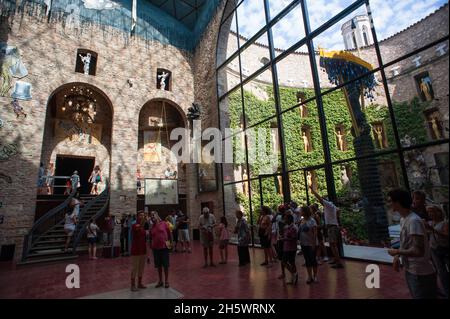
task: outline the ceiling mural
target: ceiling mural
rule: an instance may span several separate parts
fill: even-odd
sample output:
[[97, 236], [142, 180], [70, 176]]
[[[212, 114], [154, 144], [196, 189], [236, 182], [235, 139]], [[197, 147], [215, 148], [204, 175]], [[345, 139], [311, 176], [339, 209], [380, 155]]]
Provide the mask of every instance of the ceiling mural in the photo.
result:
[[[39, 5], [47, 8], [46, 13], [56, 20], [63, 20], [65, 28], [76, 29], [83, 33], [85, 24], [98, 24], [113, 27], [131, 35], [135, 35], [150, 41], [157, 41], [165, 44], [169, 44], [185, 50], [192, 51], [196, 46], [210, 20], [214, 14], [221, 0], [100, 0], [23, 0], [19, 7], [29, 5]], [[11, 6], [15, 7], [16, 3], [11, 0], [5, 2], [11, 2]]]

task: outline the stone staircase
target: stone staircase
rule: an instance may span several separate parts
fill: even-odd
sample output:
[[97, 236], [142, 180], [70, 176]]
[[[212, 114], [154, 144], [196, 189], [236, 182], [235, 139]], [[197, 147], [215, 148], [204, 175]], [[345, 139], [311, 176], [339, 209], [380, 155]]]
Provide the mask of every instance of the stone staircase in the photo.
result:
[[[56, 220], [52, 225], [45, 230], [38, 231], [33, 228], [27, 236], [28, 244], [24, 249], [22, 260], [18, 265], [22, 265], [73, 259], [78, 257], [77, 252], [87, 249], [86, 228], [91, 218], [97, 219], [104, 214], [109, 203], [109, 193], [107, 189], [98, 196], [92, 195], [81, 195], [80, 199], [84, 202], [84, 206], [81, 207], [78, 222], [70, 244], [68, 252], [64, 252], [65, 244], [67, 238], [64, 229], [64, 214], [59, 213], [57, 219], [52, 216], [43, 216], [43, 218]], [[38, 220], [37, 223], [42, 221]]]

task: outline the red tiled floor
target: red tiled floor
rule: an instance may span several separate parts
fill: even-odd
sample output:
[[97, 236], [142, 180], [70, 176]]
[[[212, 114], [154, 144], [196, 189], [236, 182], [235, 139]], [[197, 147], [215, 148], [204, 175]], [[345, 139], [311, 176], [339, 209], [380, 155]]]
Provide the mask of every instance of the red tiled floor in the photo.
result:
[[[270, 269], [259, 265], [263, 260], [263, 252], [259, 249], [251, 249], [251, 265], [238, 268], [236, 246], [229, 246], [229, 261], [227, 265], [219, 265], [215, 268], [202, 269], [203, 259], [201, 246], [196, 241], [192, 254], [182, 253], [171, 254], [170, 282], [172, 287], [182, 293], [186, 299], [191, 298], [207, 299], [208, 298], [227, 299], [231, 298], [244, 299], [260, 298], [265, 299], [282, 299], [291, 298], [300, 299], [355, 298], [359, 299], [374, 298], [410, 298], [402, 273], [395, 273], [389, 265], [380, 265], [381, 285], [380, 289], [368, 289], [365, 285], [366, 274], [365, 269], [368, 263], [345, 260], [345, 268], [341, 270], [332, 269], [329, 265], [319, 265], [319, 284], [306, 285], [306, 268], [301, 266], [304, 261], [302, 256], [297, 256], [297, 266], [300, 270], [299, 284], [295, 287], [284, 284], [276, 278], [280, 273], [279, 264], [275, 264]], [[0, 265], [0, 298], [74, 298], [123, 289], [129, 287], [130, 265], [130, 257], [124, 257], [91, 261], [85, 255], [76, 260], [52, 264], [33, 265], [16, 267], [10, 264]], [[66, 275], [65, 268], [68, 263], [76, 263], [80, 268], [80, 289], [68, 289], [65, 285]], [[144, 279], [145, 283], [156, 282], [158, 276], [152, 264], [146, 267]], [[218, 262], [218, 248], [215, 249], [215, 257]]]

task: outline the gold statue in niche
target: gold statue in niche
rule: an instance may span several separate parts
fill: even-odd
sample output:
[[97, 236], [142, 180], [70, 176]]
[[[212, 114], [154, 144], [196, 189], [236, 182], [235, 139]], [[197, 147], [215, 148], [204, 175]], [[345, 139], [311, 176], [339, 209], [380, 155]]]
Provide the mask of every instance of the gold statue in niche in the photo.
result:
[[280, 175], [277, 176], [278, 190], [278, 194], [283, 195], [283, 187], [282, 176]]
[[375, 124], [377, 125], [374, 125], [374, 130], [378, 144], [378, 145], [380, 149], [384, 149], [385, 148], [384, 137], [384, 133], [383, 126], [379, 124]]
[[301, 118], [306, 118], [307, 116], [307, 110], [305, 105], [301, 105], [300, 108], [300, 114]]
[[441, 136], [441, 132], [437, 117], [436, 115], [431, 117], [430, 118], [429, 122], [431, 125], [432, 130], [435, 139], [439, 139], [443, 136]]
[[244, 195], [248, 196], [249, 192], [248, 191], [248, 175], [246, 169], [243, 169], [242, 180], [243, 178], [243, 187], [242, 185]]
[[306, 132], [306, 130], [302, 130], [302, 135], [304, 147], [304, 149], [306, 153], [310, 151], [310, 142]]
[[312, 175], [310, 171], [308, 171], [307, 174], [307, 185], [308, 187], [312, 187], [313, 186]]
[[345, 151], [345, 146], [344, 139], [345, 137], [343, 133], [341, 128], [337, 128], [337, 131], [336, 129], [335, 134], [337, 138], [337, 142], [338, 150], [343, 151]]
[[430, 85], [426, 78], [422, 78], [420, 84], [420, 89], [424, 96], [426, 101], [430, 101], [434, 99], [433, 98]]

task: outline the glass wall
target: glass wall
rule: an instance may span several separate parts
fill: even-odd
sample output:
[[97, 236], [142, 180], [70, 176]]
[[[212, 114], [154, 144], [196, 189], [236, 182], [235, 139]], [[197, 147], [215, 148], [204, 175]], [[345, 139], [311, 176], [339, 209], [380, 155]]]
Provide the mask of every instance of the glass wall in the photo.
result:
[[[411, 28], [400, 21], [383, 21], [380, 3], [375, 1], [348, 0], [336, 1], [309, 0], [299, 1], [246, 0], [228, 1], [218, 42], [217, 73], [221, 130], [230, 127], [246, 133], [229, 137], [239, 163], [223, 164], [224, 181], [225, 213], [231, 216], [236, 208], [243, 210], [249, 222], [256, 226], [261, 204], [275, 209], [284, 202], [294, 201], [301, 205], [317, 202], [307, 187], [309, 182], [320, 194], [335, 202], [340, 210], [342, 243], [346, 245], [389, 247], [395, 239], [399, 216], [390, 211], [386, 203], [386, 192], [397, 187], [425, 191], [429, 203], [439, 204], [448, 213], [448, 149], [449, 143], [448, 100], [448, 28], [432, 29], [446, 22], [445, 9], [427, 5], [422, 18], [416, 17]], [[388, 0], [383, 6], [390, 12], [402, 9]], [[254, 242], [258, 244], [257, 231], [254, 231]]]

